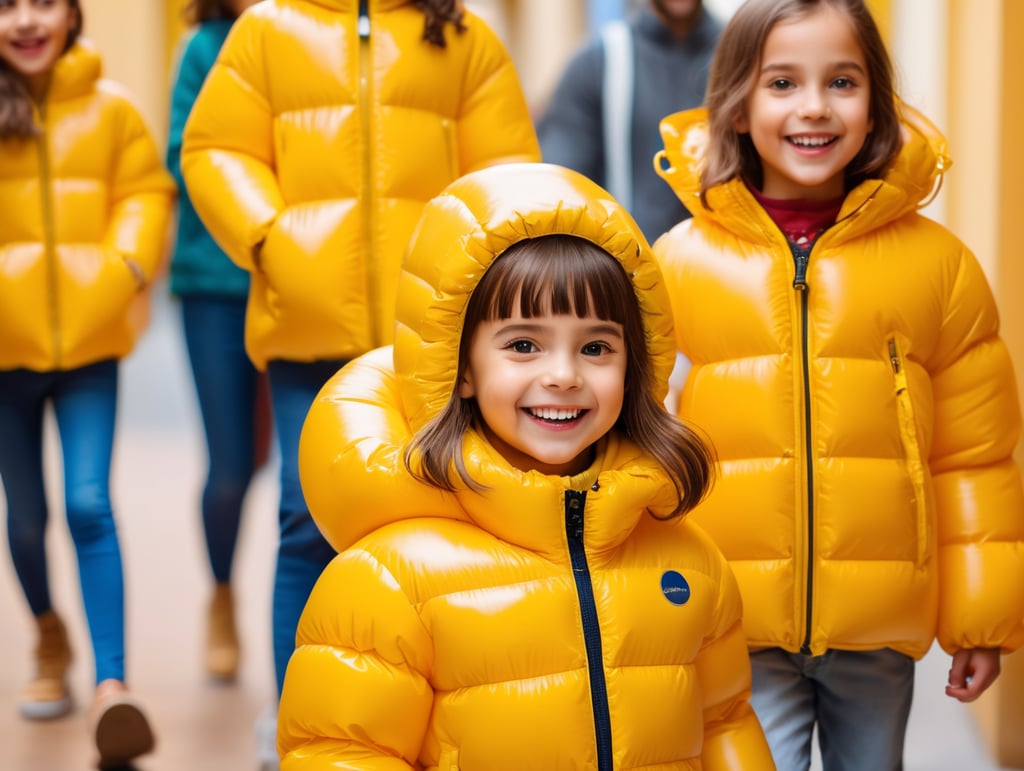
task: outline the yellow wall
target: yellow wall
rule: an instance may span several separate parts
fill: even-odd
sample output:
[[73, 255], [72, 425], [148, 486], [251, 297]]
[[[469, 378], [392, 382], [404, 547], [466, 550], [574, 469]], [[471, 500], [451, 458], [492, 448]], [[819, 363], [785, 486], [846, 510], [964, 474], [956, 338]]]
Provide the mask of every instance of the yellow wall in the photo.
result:
[[103, 56], [105, 74], [125, 85], [133, 95], [136, 103], [157, 139], [162, 143], [166, 137], [167, 107], [169, 88], [167, 63], [164, 45], [167, 14], [162, 2], [131, 0], [82, 0], [85, 23], [85, 34], [96, 43]]
[[[1016, 37], [1024, 26], [1024, 4], [1017, 0], [950, 0], [950, 141], [954, 164], [949, 183], [949, 225], [986, 261], [1000, 308], [1004, 336], [1016, 365], [1019, 381], [1024, 385], [1024, 304], [1020, 300], [1024, 286], [1024, 234], [1020, 229], [1022, 204], [1021, 181], [1024, 177], [1024, 151], [1019, 140], [1020, 127], [1024, 124], [1024, 99], [1019, 83], [1024, 76], [1024, 49]], [[1006, 768], [1024, 768], [1024, 652], [1003, 659], [1003, 676], [974, 706], [973, 712], [996, 761]], [[1024, 466], [1024, 452], [1019, 446], [1016, 459]]]

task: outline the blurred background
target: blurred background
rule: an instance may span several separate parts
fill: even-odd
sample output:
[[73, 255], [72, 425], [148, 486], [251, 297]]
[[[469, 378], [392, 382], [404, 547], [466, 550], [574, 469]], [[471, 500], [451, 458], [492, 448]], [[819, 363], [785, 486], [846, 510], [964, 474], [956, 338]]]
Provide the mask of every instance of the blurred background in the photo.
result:
[[[157, 753], [140, 761], [139, 769], [204, 771], [257, 768], [253, 728], [273, 693], [269, 632], [269, 601], [276, 540], [277, 467], [274, 461], [262, 470], [248, 499], [236, 566], [244, 660], [238, 683], [225, 687], [208, 683], [202, 673], [201, 650], [207, 582], [198, 511], [204, 445], [175, 302], [159, 282], [153, 289], [153, 324], [139, 348], [124, 364], [112, 487], [124, 552], [128, 603], [129, 679], [151, 709], [159, 740]], [[1006, 337], [1020, 372], [1024, 362], [1024, 235], [1018, 226], [1023, 202], [1024, 144], [1017, 139], [1024, 121], [1024, 52], [1024, 0], [868, 0], [896, 59], [901, 95], [928, 114], [949, 138], [954, 167], [928, 214], [952, 227], [980, 257], [998, 298]], [[0, 611], [7, 620], [0, 647], [0, 744], [0, 768], [18, 771], [74, 771], [92, 766], [83, 710], [90, 692], [91, 664], [62, 503], [56, 435], [50, 426], [47, 472], [54, 515], [50, 532], [55, 602], [69, 615], [73, 644], [80, 653], [73, 684], [81, 702], [73, 718], [51, 724], [31, 724], [17, 719], [14, 702], [30, 663], [29, 620], [7, 555], [0, 559]], [[1024, 655], [1004, 658], [1004, 675], [979, 703], [965, 708], [942, 695], [949, 658], [935, 649], [921, 664], [908, 738], [907, 767], [911, 771], [986, 771], [999, 768], [1024, 768]], [[86, 32], [104, 55], [106, 74], [129, 87], [159, 142], [166, 142], [167, 103], [176, 49], [183, 31], [183, 0], [83, 0]], [[478, 0], [466, 3], [493, 25], [512, 53], [532, 109], [538, 116], [571, 53], [601, 24], [626, 12], [633, 0]], [[705, 0], [706, 9], [726, 20], [740, 0]]]

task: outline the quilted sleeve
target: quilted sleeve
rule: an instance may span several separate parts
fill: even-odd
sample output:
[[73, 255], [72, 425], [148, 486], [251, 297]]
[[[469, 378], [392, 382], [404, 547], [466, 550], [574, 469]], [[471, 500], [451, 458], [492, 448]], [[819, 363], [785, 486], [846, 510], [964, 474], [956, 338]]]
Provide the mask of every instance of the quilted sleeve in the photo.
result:
[[951, 289], [937, 352], [928, 366], [932, 376], [935, 433], [930, 462], [936, 498], [940, 580], [939, 644], [949, 653], [966, 648], [999, 648], [1008, 653], [1024, 644], [1024, 499], [1019, 470], [1012, 457], [1019, 438], [1021, 420], [1014, 373], [1006, 346], [1000, 337], [997, 310], [982, 269], [973, 255], [964, 248], [951, 279]]
[[475, 42], [466, 66], [466, 95], [460, 107], [457, 128], [460, 175], [499, 163], [540, 161], [540, 150], [529, 109], [514, 64], [500, 40], [479, 18], [471, 19]]
[[262, 19], [244, 15], [233, 27], [195, 102], [186, 124], [182, 141], [181, 164], [189, 195], [199, 216], [216, 241], [236, 264], [250, 272], [256, 268], [256, 251], [284, 205], [273, 166], [273, 118], [263, 74], [266, 66], [262, 56]]
[[147, 283], [157, 275], [166, 252], [168, 228], [176, 190], [175, 183], [165, 168], [156, 144], [141, 116], [129, 101], [116, 99], [120, 115], [116, 123], [121, 133], [111, 180], [111, 214], [106, 231], [104, 247], [133, 260], [142, 270]]
[[427, 680], [432, 659], [432, 642], [417, 613], [390, 572], [371, 555], [358, 546], [336, 557], [323, 572], [308, 600], [297, 629], [296, 647], [287, 669], [278, 717], [278, 744], [282, 771], [351, 768], [379, 771], [414, 767], [422, 744], [433, 703], [433, 692]]

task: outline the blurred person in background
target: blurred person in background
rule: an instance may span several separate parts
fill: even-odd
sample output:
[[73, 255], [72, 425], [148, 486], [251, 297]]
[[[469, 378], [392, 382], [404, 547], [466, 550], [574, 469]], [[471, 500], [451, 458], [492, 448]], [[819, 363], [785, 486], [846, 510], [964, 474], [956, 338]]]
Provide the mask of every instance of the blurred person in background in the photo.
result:
[[117, 529], [109, 495], [120, 360], [131, 352], [144, 324], [145, 289], [160, 267], [175, 190], [145, 122], [120, 85], [101, 78], [102, 58], [80, 35], [84, 21], [78, 0], [13, 0], [0, 4], [0, 211], [0, 340], [0, 474], [6, 494], [8, 538], [15, 570], [36, 624], [35, 674], [18, 699], [20, 715], [33, 721], [67, 715], [74, 705], [67, 677], [72, 655], [63, 621], [52, 605], [45, 538], [49, 519], [43, 470], [44, 415], [49, 406], [54, 411], [62, 453], [67, 524], [74, 544], [95, 669], [95, 688], [88, 717], [101, 767], [120, 765], [152, 750], [156, 739], [144, 711], [126, 685], [124, 576]]
[[236, 18], [258, 0], [193, 0], [186, 8], [186, 18], [192, 26], [182, 42], [171, 94], [167, 167], [178, 183], [180, 192], [175, 245], [170, 268], [170, 291], [180, 298], [184, 335], [200, 409], [207, 449], [207, 471], [201, 499], [201, 519], [213, 584], [209, 602], [204, 660], [208, 674], [217, 679], [234, 680], [241, 660], [231, 576], [245, 498], [258, 463], [265, 458], [269, 439], [269, 404], [265, 380], [246, 355], [244, 343], [245, 310], [249, 287], [249, 274], [231, 261], [202, 224], [185, 189], [180, 162], [183, 130], [194, 101]]
[[[294, 645], [297, 622], [313, 584], [334, 553], [310, 517], [298, 475], [299, 436], [308, 410], [321, 387], [347, 360], [392, 341], [395, 293], [402, 254], [424, 204], [451, 181], [469, 171], [502, 162], [539, 160], [540, 152], [528, 108], [514, 64], [498, 37], [481, 19], [452, 0], [264, 0], [248, 9], [236, 22], [195, 103], [183, 135], [182, 169], [194, 207], [228, 257], [251, 274], [244, 334], [246, 349], [257, 369], [268, 371], [275, 429], [281, 454], [280, 532], [272, 611], [274, 663], [278, 696]], [[273, 732], [259, 732], [272, 747]]]
[[662, 148], [658, 125], [663, 117], [679, 110], [696, 107], [703, 102], [710, 62], [723, 25], [697, 0], [645, 0], [629, 14], [628, 20], [609, 23], [571, 58], [537, 124], [544, 161], [573, 168], [605, 187], [629, 210], [650, 242], [690, 215], [669, 187], [661, 180], [652, 167], [654, 157]]

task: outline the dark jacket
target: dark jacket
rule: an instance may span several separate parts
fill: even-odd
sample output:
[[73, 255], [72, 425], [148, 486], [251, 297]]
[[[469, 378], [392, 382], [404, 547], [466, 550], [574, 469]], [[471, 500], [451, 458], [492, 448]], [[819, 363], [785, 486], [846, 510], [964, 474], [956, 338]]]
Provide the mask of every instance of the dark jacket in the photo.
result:
[[[658, 128], [662, 118], [677, 111], [699, 106], [703, 102], [710, 62], [723, 25], [705, 10], [697, 24], [686, 38], [678, 41], [649, 9], [644, 8], [635, 13], [628, 22], [632, 35], [634, 84], [631, 134], [632, 138], [633, 200], [631, 212], [646, 237], [651, 242], [689, 215], [674, 193], [654, 172], [652, 165], [655, 154], [663, 148]], [[538, 124], [538, 132], [544, 161], [566, 166], [584, 174], [603, 186], [608, 187], [603, 138], [602, 97], [604, 74], [604, 47], [598, 35], [571, 59]]]

